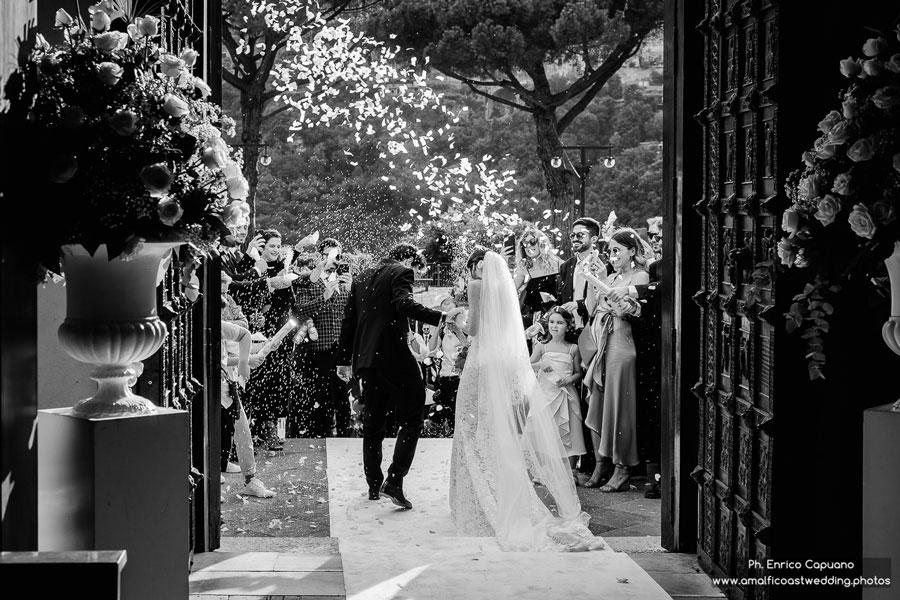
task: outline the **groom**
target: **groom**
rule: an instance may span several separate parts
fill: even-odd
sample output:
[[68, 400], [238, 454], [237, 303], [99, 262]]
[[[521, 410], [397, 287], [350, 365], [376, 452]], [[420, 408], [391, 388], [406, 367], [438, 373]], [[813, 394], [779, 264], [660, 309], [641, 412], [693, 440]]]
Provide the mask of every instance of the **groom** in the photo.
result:
[[[369, 500], [379, 499], [379, 489], [397, 505], [407, 509], [413, 508], [403, 493], [403, 479], [409, 470], [423, 425], [426, 393], [419, 365], [411, 353], [407, 341], [409, 329], [408, 318], [439, 326], [448, 314], [422, 306], [413, 299], [414, 272], [411, 265], [418, 257], [416, 248], [409, 244], [399, 244], [390, 251], [389, 256], [354, 279], [346, 305], [341, 329], [337, 373], [341, 379], [348, 382], [354, 373], [362, 380], [363, 458], [365, 476], [369, 487]], [[399, 428], [392, 461], [385, 481], [381, 466], [386, 412], [392, 408]]]

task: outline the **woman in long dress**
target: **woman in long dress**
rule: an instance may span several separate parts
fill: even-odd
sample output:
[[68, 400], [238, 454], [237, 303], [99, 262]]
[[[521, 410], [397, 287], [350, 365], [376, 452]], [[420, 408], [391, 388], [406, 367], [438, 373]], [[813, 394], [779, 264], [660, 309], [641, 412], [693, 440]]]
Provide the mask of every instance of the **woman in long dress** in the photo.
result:
[[[586, 487], [600, 487], [601, 492], [618, 492], [628, 489], [629, 469], [639, 465], [636, 430], [637, 395], [636, 390], [636, 350], [629, 317], [639, 316], [640, 310], [638, 303], [628, 298], [619, 303], [610, 302], [606, 297], [609, 289], [647, 284], [649, 280], [643, 248], [638, 236], [633, 230], [625, 228], [615, 232], [609, 242], [610, 263], [614, 269], [605, 282], [597, 280], [592, 273], [584, 273], [585, 277], [600, 288], [591, 325], [598, 349], [586, 370], [585, 383], [590, 389], [590, 399], [585, 421], [591, 433], [597, 461], [594, 474], [585, 484]], [[614, 465], [614, 472], [605, 484], [603, 479]]]
[[[539, 386], [528, 355], [515, 286], [504, 259], [498, 253], [476, 250], [468, 260], [471, 279], [468, 290], [470, 310], [466, 331], [473, 339], [460, 381], [451, 464], [449, 499], [452, 514], [459, 536], [496, 537], [502, 549], [510, 551], [579, 551], [605, 548], [605, 543], [588, 530], [589, 515], [582, 511], [554, 415], [551, 399]], [[551, 493], [556, 506], [555, 514], [544, 504], [535, 491], [532, 476]]]

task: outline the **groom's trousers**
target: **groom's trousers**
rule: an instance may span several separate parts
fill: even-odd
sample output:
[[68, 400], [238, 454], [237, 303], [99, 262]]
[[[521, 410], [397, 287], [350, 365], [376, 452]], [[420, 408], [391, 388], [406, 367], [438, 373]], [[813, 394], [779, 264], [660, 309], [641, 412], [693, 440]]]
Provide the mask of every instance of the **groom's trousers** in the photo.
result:
[[378, 370], [366, 369], [359, 374], [363, 382], [362, 395], [364, 405], [362, 417], [363, 427], [363, 460], [365, 477], [370, 486], [378, 484], [385, 479], [380, 465], [383, 457], [382, 444], [386, 434], [386, 414], [393, 408], [395, 423], [399, 426], [392, 462], [388, 469], [388, 481], [402, 487], [402, 481], [408, 472], [414, 456], [418, 440], [423, 427], [425, 399], [425, 388], [423, 380], [418, 372], [385, 374]]

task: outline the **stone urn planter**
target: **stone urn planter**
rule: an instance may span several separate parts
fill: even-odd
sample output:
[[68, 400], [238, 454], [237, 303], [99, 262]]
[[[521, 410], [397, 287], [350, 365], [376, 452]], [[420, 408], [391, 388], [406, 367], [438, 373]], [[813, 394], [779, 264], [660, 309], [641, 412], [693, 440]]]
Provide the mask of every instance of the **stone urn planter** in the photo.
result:
[[76, 402], [71, 414], [84, 418], [101, 418], [156, 413], [156, 406], [149, 400], [132, 393], [131, 388], [142, 370], [141, 361], [153, 355], [163, 343], [167, 334], [167, 328], [157, 315], [156, 288], [164, 274], [163, 262], [180, 243], [155, 243], [145, 242], [136, 255], [126, 260], [119, 258], [109, 260], [105, 245], [101, 245], [92, 257], [81, 245], [67, 245], [62, 247], [62, 262], [66, 288], [66, 317], [58, 330], [58, 338], [65, 351], [76, 360], [95, 365], [89, 376], [99, 385], [95, 396]]

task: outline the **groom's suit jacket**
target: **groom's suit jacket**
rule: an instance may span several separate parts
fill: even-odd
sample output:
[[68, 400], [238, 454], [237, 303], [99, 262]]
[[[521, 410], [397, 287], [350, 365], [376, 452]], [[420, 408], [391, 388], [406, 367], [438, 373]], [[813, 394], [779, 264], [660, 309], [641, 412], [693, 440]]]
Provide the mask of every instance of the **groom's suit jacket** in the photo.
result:
[[355, 373], [368, 369], [377, 369], [383, 372], [420, 377], [420, 369], [408, 346], [409, 318], [436, 326], [440, 324], [442, 313], [424, 306], [413, 299], [414, 271], [394, 260], [384, 259], [379, 264], [364, 271], [354, 280], [345, 309], [339, 345], [339, 365], [350, 365]]

